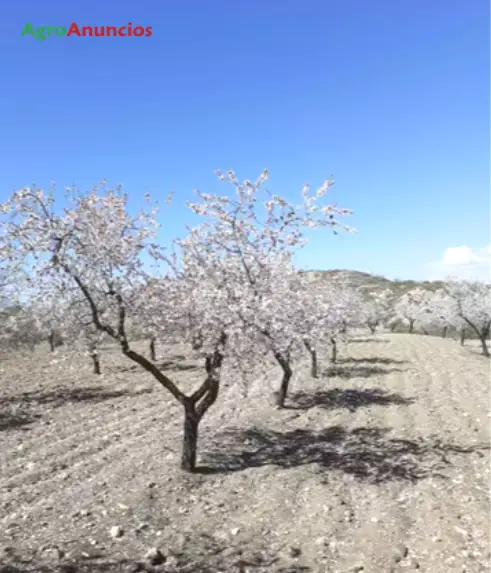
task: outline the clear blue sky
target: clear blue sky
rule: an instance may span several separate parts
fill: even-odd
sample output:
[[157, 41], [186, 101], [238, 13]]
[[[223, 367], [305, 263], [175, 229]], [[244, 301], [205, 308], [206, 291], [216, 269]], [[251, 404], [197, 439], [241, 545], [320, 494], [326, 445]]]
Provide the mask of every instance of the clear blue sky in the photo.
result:
[[[21, 2], [4, 2], [0, 22], [1, 76], [0, 113], [0, 199], [5, 199], [14, 188], [34, 183], [89, 186], [104, 177], [111, 183], [122, 183], [132, 198], [148, 189], [157, 195], [176, 189], [169, 234], [182, 227], [186, 212], [179, 204], [192, 195], [192, 189], [216, 190], [214, 168], [233, 168], [242, 178], [255, 178], [265, 166], [271, 171], [270, 189], [292, 197], [306, 181], [318, 185], [331, 172], [337, 181], [332, 197], [339, 205], [356, 210], [348, 222], [359, 230], [356, 236], [337, 237], [321, 232], [298, 260], [307, 268], [354, 268], [402, 278], [423, 278], [425, 264], [440, 260], [445, 249], [463, 245], [478, 249], [489, 244], [490, 195], [489, 190], [489, 3], [484, 0], [241, 0], [106, 2], [87, 0], [80, 2], [26, 0]], [[42, 42], [20, 34], [27, 21], [36, 26], [105, 25], [153, 26], [151, 38], [49, 38]]]

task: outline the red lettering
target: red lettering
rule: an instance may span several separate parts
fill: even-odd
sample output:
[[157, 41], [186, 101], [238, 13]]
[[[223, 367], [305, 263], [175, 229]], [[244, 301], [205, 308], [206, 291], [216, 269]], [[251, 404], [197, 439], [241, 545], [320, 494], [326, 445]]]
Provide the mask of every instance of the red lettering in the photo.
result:
[[126, 37], [127, 34], [124, 32], [126, 29], [126, 27], [120, 27], [118, 31], [119, 36], [124, 37]]
[[116, 27], [106, 27], [106, 34], [107, 36], [111, 36], [111, 33], [110, 33], [112, 30], [112, 35], [116, 37], [118, 35]]
[[91, 37], [92, 37], [93, 33], [92, 27], [87, 26], [82, 28], [82, 35], [85, 37], [87, 35]]
[[72, 23], [66, 35], [68, 37], [72, 35], [73, 34], [75, 34], [80, 37], [81, 35], [80, 31], [77, 24], [76, 23]]
[[132, 37], [132, 24], [130, 21], [128, 24], [128, 36]]
[[146, 32], [145, 36], [148, 37], [152, 35], [152, 28], [151, 26], [146, 28]]
[[143, 36], [145, 32], [144, 28], [140, 26], [138, 26], [133, 29], [134, 36], [139, 37]]

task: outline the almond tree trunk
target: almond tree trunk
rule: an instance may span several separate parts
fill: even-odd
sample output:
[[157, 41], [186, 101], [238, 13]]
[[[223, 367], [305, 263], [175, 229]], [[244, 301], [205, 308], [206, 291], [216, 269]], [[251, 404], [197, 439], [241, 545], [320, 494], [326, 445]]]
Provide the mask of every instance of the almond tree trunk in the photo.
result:
[[480, 335], [480, 339], [482, 347], [482, 354], [486, 357], [490, 358], [491, 357], [487, 344], [487, 339], [489, 338], [491, 329], [491, 323], [486, 324], [481, 330]]
[[482, 355], [484, 355], [486, 357], [491, 357], [489, 350], [487, 346], [486, 337], [484, 336], [480, 336], [480, 340], [482, 348]]
[[216, 350], [213, 355], [206, 358], [205, 364], [207, 373], [207, 378], [200, 388], [191, 396], [186, 398], [183, 403], [185, 412], [184, 421], [184, 427], [183, 446], [181, 458], [181, 469], [191, 473], [196, 471], [196, 465], [199, 424], [204, 415], [215, 402], [218, 396], [219, 390], [221, 366], [223, 362], [223, 354]]
[[466, 331], [466, 329], [465, 328], [460, 331], [460, 345], [463, 346], [464, 346]]
[[308, 341], [304, 341], [304, 344], [310, 355], [311, 359], [311, 376], [314, 378], [318, 378], [318, 368], [317, 355], [316, 350], [312, 347]]
[[101, 370], [100, 365], [99, 356], [96, 345], [94, 343], [90, 348], [90, 354], [93, 364], [93, 373], [97, 375], [101, 375]]
[[151, 360], [156, 361], [156, 341], [155, 337], [152, 337], [149, 344]]
[[48, 340], [50, 348], [50, 351], [53, 352], [55, 351], [55, 334], [52, 330], [49, 335]]
[[184, 432], [181, 460], [181, 469], [190, 472], [194, 472], [196, 468], [197, 447], [198, 441], [198, 432], [199, 420], [194, 403], [190, 402], [185, 405]]
[[337, 345], [336, 340], [333, 336], [331, 339], [332, 350], [331, 351], [331, 361], [333, 364], [336, 363], [337, 359]]
[[274, 353], [275, 358], [282, 368], [283, 374], [281, 385], [279, 391], [277, 395], [277, 399], [276, 404], [278, 408], [284, 408], [285, 402], [286, 397], [288, 392], [289, 384], [292, 375], [292, 371], [290, 367], [289, 360], [285, 357], [278, 353]]
[[473, 323], [465, 317], [463, 317], [466, 323], [474, 330], [478, 337], [481, 343], [482, 351], [482, 355], [488, 358], [491, 357], [486, 341], [490, 334], [491, 328], [491, 322], [480, 327]]
[[448, 327], [446, 326], [445, 326], [442, 331], [442, 338], [446, 338], [447, 336]]
[[409, 322], [409, 333], [413, 333], [413, 331], [415, 319], [410, 319]]

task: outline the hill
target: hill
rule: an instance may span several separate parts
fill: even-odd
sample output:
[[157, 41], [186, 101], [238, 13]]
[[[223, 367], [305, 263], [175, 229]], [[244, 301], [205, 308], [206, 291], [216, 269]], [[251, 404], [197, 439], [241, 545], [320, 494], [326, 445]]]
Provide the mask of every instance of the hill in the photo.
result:
[[380, 292], [386, 289], [392, 290], [395, 299], [396, 298], [413, 289], [418, 287], [433, 291], [443, 287], [444, 281], [426, 281], [404, 280], [392, 280], [382, 276], [354, 270], [337, 270], [315, 270], [301, 271], [310, 277], [312, 281], [330, 281], [336, 284], [345, 285], [366, 294], [373, 292]]

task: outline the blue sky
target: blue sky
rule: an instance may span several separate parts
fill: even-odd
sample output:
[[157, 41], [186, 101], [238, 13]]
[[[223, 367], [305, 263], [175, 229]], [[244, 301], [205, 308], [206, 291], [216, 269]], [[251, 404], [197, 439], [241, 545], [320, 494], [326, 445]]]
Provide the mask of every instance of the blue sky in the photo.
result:
[[[3, 88], [0, 95], [0, 200], [4, 200], [14, 188], [34, 183], [45, 187], [53, 179], [61, 187], [73, 183], [86, 187], [105, 177], [111, 183], [122, 183], [134, 201], [148, 189], [157, 196], [176, 190], [165, 233], [179, 232], [187, 217], [182, 205], [195, 188], [216, 191], [215, 168], [233, 168], [241, 178], [255, 178], [265, 166], [271, 173], [269, 188], [293, 198], [305, 181], [317, 186], [332, 172], [337, 183], [332, 192], [333, 201], [356, 212], [347, 222], [358, 229], [357, 235], [333, 237], [329, 231], [317, 233], [297, 261], [305, 268], [351, 268], [402, 278], [431, 278], [446, 271], [444, 255], [448, 248], [466, 247], [469, 252], [483, 254], [490, 241], [489, 144], [489, 3], [482, 0], [379, 0], [371, 3], [364, 0], [242, 0], [107, 2], [88, 0], [79, 3], [26, 1], [5, 3], [0, 21], [1, 76]], [[44, 42], [20, 34], [27, 21], [36, 26], [102, 25], [107, 26], [153, 26], [151, 38], [47, 38]]]

